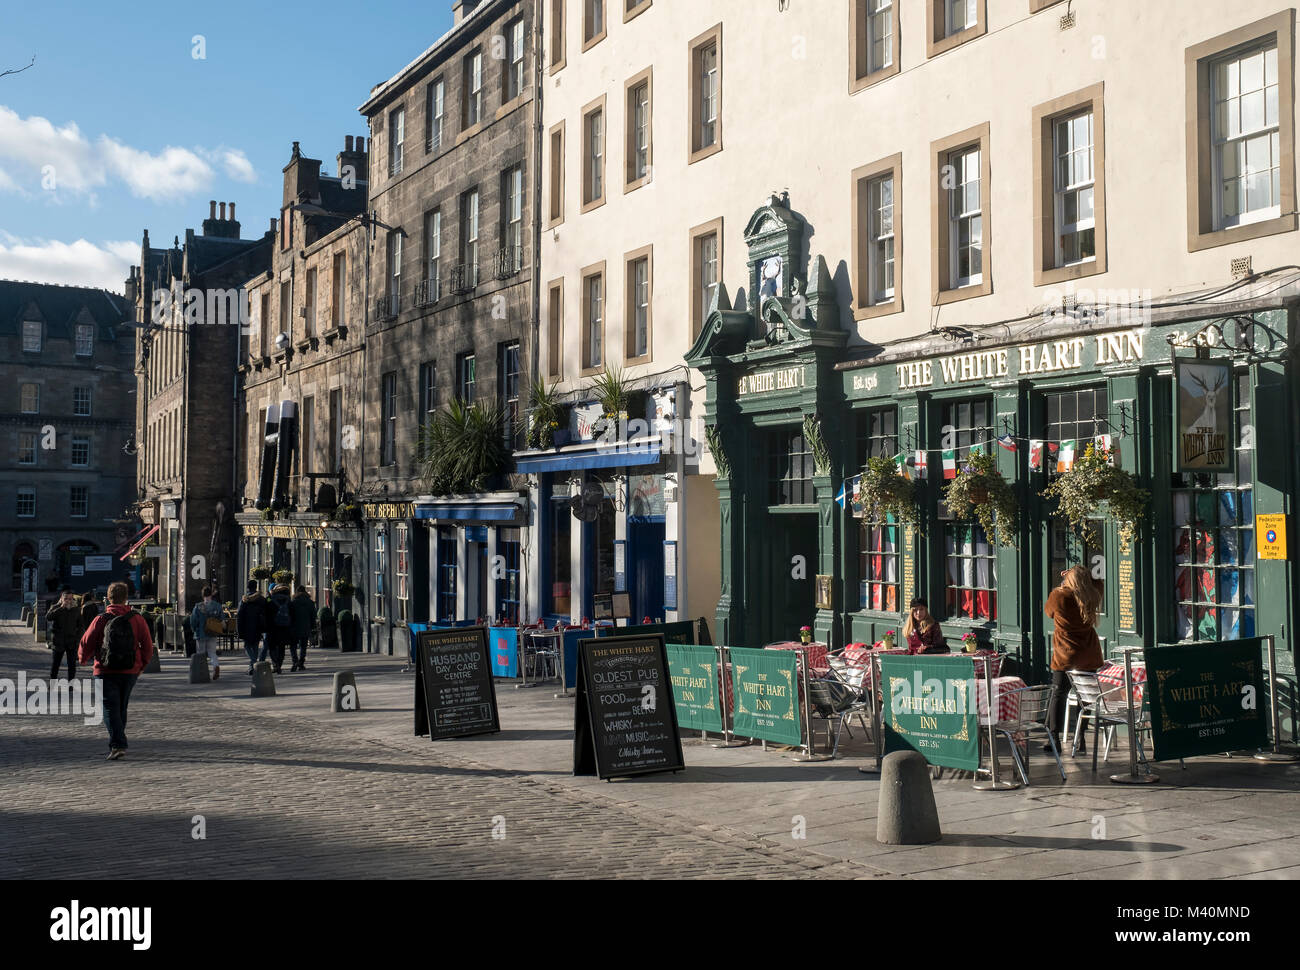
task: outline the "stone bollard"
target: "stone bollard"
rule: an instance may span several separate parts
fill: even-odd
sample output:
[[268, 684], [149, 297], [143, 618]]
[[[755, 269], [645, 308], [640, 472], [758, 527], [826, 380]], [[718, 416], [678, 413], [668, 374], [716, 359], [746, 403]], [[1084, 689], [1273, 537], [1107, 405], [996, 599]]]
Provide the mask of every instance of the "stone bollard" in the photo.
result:
[[258, 661], [253, 667], [251, 690], [251, 697], [267, 697], [276, 696], [276, 692], [272, 665], [270, 661]]
[[143, 673], [161, 673], [160, 652], [155, 648], [149, 662], [143, 669]]
[[208, 666], [208, 658], [206, 653], [201, 654], [197, 653], [190, 658], [189, 671], [189, 683], [194, 684], [210, 683], [211, 679]]
[[360, 711], [361, 707], [354, 673], [350, 671], [334, 672], [331, 708], [332, 713]]
[[942, 834], [932, 787], [929, 766], [923, 755], [913, 751], [896, 751], [885, 756], [883, 760], [878, 810], [877, 842], [891, 845], [922, 845], [940, 841]]

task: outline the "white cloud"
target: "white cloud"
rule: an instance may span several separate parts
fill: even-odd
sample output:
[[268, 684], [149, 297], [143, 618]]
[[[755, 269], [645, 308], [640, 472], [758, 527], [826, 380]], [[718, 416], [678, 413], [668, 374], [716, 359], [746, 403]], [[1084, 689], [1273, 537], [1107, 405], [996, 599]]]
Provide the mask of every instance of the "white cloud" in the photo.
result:
[[99, 246], [81, 238], [72, 243], [45, 239], [25, 240], [3, 232], [0, 236], [0, 278], [99, 287], [120, 293], [132, 264], [139, 261], [141, 244], [127, 241], [108, 241]]
[[254, 169], [244, 152], [239, 150], [226, 149], [219, 152], [220, 160], [228, 177], [236, 181], [248, 183], [254, 183], [257, 177]]
[[45, 118], [33, 116], [24, 119], [10, 109], [0, 105], [0, 162], [6, 163], [6, 172], [0, 174], [0, 191], [47, 191], [55, 201], [62, 201], [60, 195], [90, 196], [93, 204], [94, 190], [108, 185], [110, 175], [124, 184], [134, 196], [159, 202], [175, 200], [207, 190], [216, 178], [216, 164], [233, 180], [250, 183], [257, 178], [252, 165], [242, 151], [225, 148], [215, 150], [169, 146], [154, 154], [125, 144], [105, 134], [91, 142], [73, 121], [59, 128]]

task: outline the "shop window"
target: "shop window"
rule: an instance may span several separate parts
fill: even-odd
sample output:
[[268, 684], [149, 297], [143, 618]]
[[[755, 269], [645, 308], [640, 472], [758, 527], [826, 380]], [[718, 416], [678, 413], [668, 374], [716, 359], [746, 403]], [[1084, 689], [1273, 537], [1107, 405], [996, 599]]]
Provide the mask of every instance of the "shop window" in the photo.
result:
[[387, 542], [387, 536], [383, 531], [375, 533], [374, 562], [374, 585], [373, 590], [374, 602], [372, 616], [374, 620], [383, 621], [387, 615], [387, 610], [385, 604], [387, 592], [386, 580], [388, 555]]
[[1212, 641], [1255, 637], [1256, 633], [1256, 602], [1253, 482], [1253, 452], [1248, 440], [1243, 443], [1243, 430], [1250, 422], [1250, 391], [1248, 374], [1237, 375], [1236, 441], [1236, 471], [1232, 474], [1175, 474], [1172, 479], [1174, 574], [1176, 593], [1176, 630], [1180, 640]]
[[403, 522], [395, 527], [395, 567], [394, 584], [395, 590], [396, 622], [405, 623], [409, 621], [409, 526]]
[[[861, 609], [896, 613], [899, 608], [898, 571], [898, 527], [891, 516], [881, 520], [873, 510], [865, 510], [865, 515], [859, 525], [858, 573]], [[897, 413], [896, 408], [888, 407], [859, 412], [857, 419], [857, 445], [858, 467], [864, 467], [868, 459], [875, 457], [893, 458], [898, 454]]]
[[[1089, 389], [1046, 393], [1046, 419], [1044, 439], [1051, 443], [1074, 442], [1076, 456], [1081, 455], [1085, 447], [1098, 436], [1109, 433], [1108, 412], [1108, 394], [1105, 387]], [[1049, 452], [1044, 461], [1049, 479], [1059, 477], [1056, 457]]]
[[517, 528], [504, 528], [498, 531], [498, 553], [504, 561], [504, 575], [497, 580], [496, 598], [498, 619], [506, 626], [518, 625], [520, 613], [520, 582], [521, 530]]
[[604, 496], [595, 525], [595, 549], [596, 569], [594, 591], [597, 595], [613, 593], [615, 588], [615, 561], [614, 544], [616, 537], [615, 510], [613, 498], [616, 485], [609, 481], [603, 481]]
[[[997, 618], [995, 549], [981, 526], [973, 520], [953, 520], [946, 508], [940, 504], [940, 517], [947, 520], [944, 526], [944, 565], [946, 617], [990, 621]], [[993, 447], [992, 404], [990, 399], [946, 403], [942, 408], [941, 440], [945, 451], [953, 451], [958, 465], [974, 450], [987, 451]]]
[[972, 522], [951, 522], [944, 525], [945, 575], [945, 598], [947, 619], [960, 618], [991, 622], [997, 618], [997, 571], [995, 550], [981, 526]]
[[549, 558], [551, 589], [551, 614], [571, 617], [571, 540], [573, 519], [569, 506], [569, 494], [561, 492], [553, 495], [550, 503], [551, 519], [551, 529]]
[[438, 619], [443, 622], [455, 620], [457, 607], [456, 585], [457, 573], [457, 530], [453, 527], [440, 527], [438, 531], [437, 572]]
[[813, 484], [814, 462], [812, 452], [801, 430], [793, 429], [784, 429], [768, 432], [767, 439], [769, 470], [769, 505], [807, 505], [816, 502]]
[[886, 521], [861, 521], [860, 526], [859, 563], [860, 609], [896, 613], [900, 610], [898, 583], [898, 528], [891, 517]]
[[333, 570], [333, 547], [331, 543], [322, 542], [320, 546], [320, 562], [323, 585], [322, 593], [324, 600], [320, 605], [332, 606], [333, 589], [332, 584], [335, 578]]

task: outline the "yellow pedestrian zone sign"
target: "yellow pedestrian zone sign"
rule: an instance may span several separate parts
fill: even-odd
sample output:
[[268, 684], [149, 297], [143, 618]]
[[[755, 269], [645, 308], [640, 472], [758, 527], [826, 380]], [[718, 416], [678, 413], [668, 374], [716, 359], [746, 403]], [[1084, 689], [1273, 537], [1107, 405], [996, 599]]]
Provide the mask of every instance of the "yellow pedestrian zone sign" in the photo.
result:
[[1258, 558], [1265, 560], [1287, 560], [1286, 522], [1287, 516], [1283, 514], [1257, 514], [1256, 527]]

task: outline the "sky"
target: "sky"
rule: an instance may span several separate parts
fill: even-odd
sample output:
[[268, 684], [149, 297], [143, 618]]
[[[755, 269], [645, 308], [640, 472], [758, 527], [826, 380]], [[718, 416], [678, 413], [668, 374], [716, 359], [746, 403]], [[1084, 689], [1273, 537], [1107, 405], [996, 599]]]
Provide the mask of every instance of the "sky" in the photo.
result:
[[235, 202], [245, 238], [261, 236], [280, 209], [283, 169], [297, 140], [305, 155], [325, 160], [324, 171], [332, 175], [346, 136], [368, 133], [358, 109], [373, 86], [394, 75], [452, 27], [451, 1], [369, 0], [362, 4], [327, 0], [243, 0], [206, 4], [144, 0], [112, 5], [99, 0], [5, 0], [0, 42], [0, 72], [31, 68], [0, 78], [0, 278], [106, 287], [120, 293], [147, 227], [154, 246], [164, 246], [207, 217], [209, 200]]

